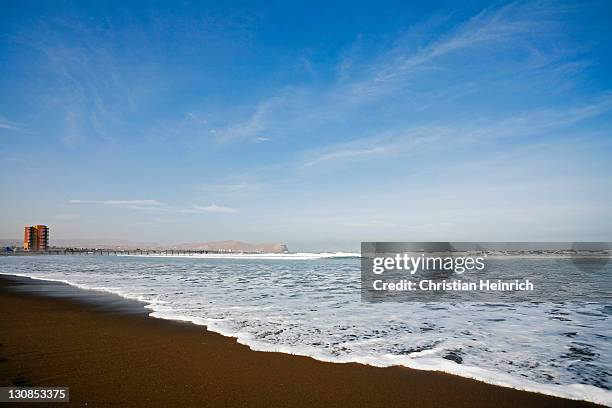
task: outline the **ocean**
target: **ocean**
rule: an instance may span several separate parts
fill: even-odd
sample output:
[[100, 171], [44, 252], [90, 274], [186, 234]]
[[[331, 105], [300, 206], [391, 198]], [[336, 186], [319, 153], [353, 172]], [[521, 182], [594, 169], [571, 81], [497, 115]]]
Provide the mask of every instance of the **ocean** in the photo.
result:
[[[571, 398], [588, 400], [612, 407], [612, 304], [593, 302], [587, 298], [580, 302], [471, 302], [443, 303], [396, 302], [368, 303], [360, 301], [360, 261], [356, 254], [295, 254], [286, 255], [244, 257], [238, 256], [12, 256], [0, 258], [0, 273], [64, 282], [84, 289], [105, 291], [145, 302], [153, 317], [189, 321], [225, 335], [234, 337], [254, 350], [271, 351], [310, 356], [320, 360], [340, 363], [357, 362], [378, 366], [401, 365], [417, 369], [442, 371], [495, 384]], [[508, 261], [525, 270], [544, 271], [552, 268], [570, 281], [580, 282], [581, 274], [567, 259], [534, 258]], [[608, 264], [600, 275], [600, 288], [609, 288], [612, 264]]]

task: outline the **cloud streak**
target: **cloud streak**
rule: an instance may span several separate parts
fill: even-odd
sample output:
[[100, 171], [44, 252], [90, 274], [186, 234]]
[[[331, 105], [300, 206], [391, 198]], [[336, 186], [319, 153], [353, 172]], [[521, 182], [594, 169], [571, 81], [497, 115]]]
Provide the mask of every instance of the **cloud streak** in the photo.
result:
[[149, 199], [127, 200], [91, 200], [74, 199], [67, 201], [71, 204], [85, 204], [104, 205], [113, 207], [151, 212], [185, 213], [185, 214], [208, 213], [238, 213], [237, 209], [230, 207], [213, 204], [205, 206], [194, 204], [188, 207], [173, 206], [164, 203], [158, 200]]
[[24, 125], [21, 123], [16, 122], [8, 120], [0, 116], [0, 129], [9, 130], [19, 131], [24, 129]]
[[194, 205], [186, 211], [200, 212], [211, 213], [235, 213], [239, 211], [234, 208], [223, 206], [219, 206], [215, 204], [213, 204], [206, 206]]
[[[548, 45], [549, 40], [561, 41], [557, 28], [560, 8], [553, 9], [544, 5], [513, 3], [502, 7], [486, 9], [457, 26], [447, 34], [441, 34], [418, 48], [404, 38], [391, 49], [364, 63], [343, 55], [339, 64], [340, 69], [335, 80], [325, 87], [310, 88], [302, 86], [286, 87], [275, 96], [259, 101], [248, 118], [221, 129], [215, 129], [214, 135], [224, 143], [257, 138], [263, 133], [274, 136], [275, 140], [299, 134], [302, 129], [320, 129], [324, 132], [333, 131], [341, 121], [352, 120], [361, 121], [360, 111], [387, 98], [404, 98], [395, 106], [389, 105], [385, 113], [405, 116], [406, 109], [411, 107], [413, 111], [425, 109], [436, 99], [448, 100], [465, 92], [482, 91], [499, 80], [497, 72], [512, 76], [545, 74], [550, 69], [559, 74], [565, 71], [560, 67], [572, 65], [573, 69], [566, 71], [567, 76], [574, 75], [580, 64], [573, 60], [565, 60], [565, 56]], [[420, 81], [431, 81], [433, 76], [439, 84], [437, 92], [420, 92]], [[511, 51], [516, 55], [512, 60], [504, 60], [496, 65], [496, 55]], [[457, 86], [455, 76], [467, 76]], [[470, 59], [469, 63], [464, 62], [466, 57]], [[362, 154], [355, 150], [354, 155]]]
[[346, 164], [354, 161], [379, 159], [394, 155], [404, 154], [412, 149], [425, 145], [433, 146], [439, 150], [452, 148], [456, 146], [494, 140], [540, 136], [545, 136], [553, 132], [565, 129], [581, 122], [612, 111], [612, 94], [605, 94], [586, 104], [555, 110], [545, 109], [525, 112], [476, 124], [450, 123], [443, 125], [438, 121], [429, 125], [386, 133], [382, 137], [378, 135], [359, 139], [346, 143], [331, 145], [308, 152], [300, 165], [301, 171], [339, 163]]

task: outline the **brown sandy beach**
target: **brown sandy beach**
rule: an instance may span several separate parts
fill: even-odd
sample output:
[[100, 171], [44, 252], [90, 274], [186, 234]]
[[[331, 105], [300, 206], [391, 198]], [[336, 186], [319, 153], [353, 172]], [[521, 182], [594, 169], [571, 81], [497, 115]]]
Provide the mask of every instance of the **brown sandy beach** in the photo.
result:
[[[105, 303], [87, 301], [88, 292], [70, 288], [83, 294], [79, 296], [47, 296], [36, 293], [34, 280], [0, 276], [0, 386], [24, 385], [29, 386], [70, 386], [71, 405], [85, 406], [246, 407], [343, 407], [347, 406], [382, 407], [562, 407], [597, 406], [586, 402], [568, 400], [501, 387], [442, 373], [413, 370], [402, 367], [378, 368], [357, 364], [337, 364], [320, 362], [309, 358], [276, 353], [254, 352], [232, 339], [207, 331], [204, 327], [147, 317], [140, 303], [117, 300]], [[44, 404], [30, 404], [39, 408]]]

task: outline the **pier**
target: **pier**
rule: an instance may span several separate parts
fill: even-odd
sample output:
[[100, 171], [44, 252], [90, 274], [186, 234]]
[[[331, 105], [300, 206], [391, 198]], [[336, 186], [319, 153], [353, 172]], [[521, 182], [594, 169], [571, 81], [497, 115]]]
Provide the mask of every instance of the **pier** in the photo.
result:
[[0, 256], [27, 256], [50, 255], [83, 255], [106, 256], [135, 255], [144, 255], [187, 256], [205, 254], [234, 254], [238, 253], [245, 254], [254, 254], [259, 252], [227, 251], [205, 250], [171, 249], [115, 249], [93, 248], [48, 248], [50, 249], [35, 251], [13, 250], [4, 250], [0, 252]]

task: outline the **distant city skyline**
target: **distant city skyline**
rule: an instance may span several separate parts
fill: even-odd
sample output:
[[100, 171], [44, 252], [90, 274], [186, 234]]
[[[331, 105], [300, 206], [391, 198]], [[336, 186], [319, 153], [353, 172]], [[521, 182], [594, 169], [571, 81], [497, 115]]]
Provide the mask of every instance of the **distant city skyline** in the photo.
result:
[[6, 1], [0, 19], [0, 165], [2, 191], [0, 238], [20, 238], [24, 225], [48, 224], [55, 239], [100, 239], [168, 244], [230, 240], [288, 243], [290, 250], [356, 249], [361, 241], [612, 241], [612, 32], [610, 2], [445, 2], [429, 4], [398, 2], [313, 4], [263, 2], [239, 7], [226, 4], [157, 2], [143, 3], [50, 2]]

